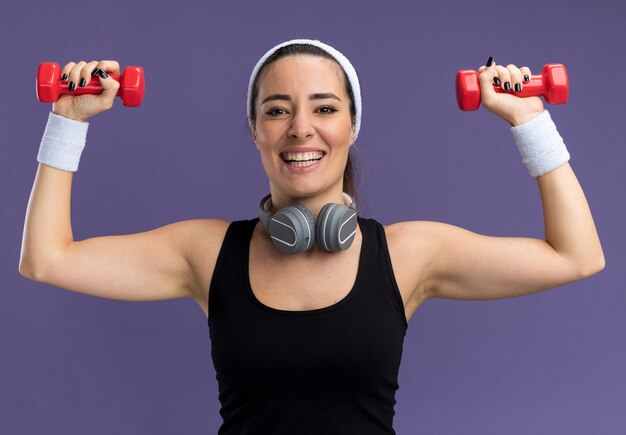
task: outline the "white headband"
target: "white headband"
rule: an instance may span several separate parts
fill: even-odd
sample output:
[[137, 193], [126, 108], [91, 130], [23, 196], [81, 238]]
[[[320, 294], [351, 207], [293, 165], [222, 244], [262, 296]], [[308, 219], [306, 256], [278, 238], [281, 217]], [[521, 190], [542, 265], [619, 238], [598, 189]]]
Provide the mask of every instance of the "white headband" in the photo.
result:
[[360, 129], [362, 108], [360, 86], [357, 74], [354, 68], [350, 62], [344, 55], [334, 48], [318, 40], [302, 39], [294, 39], [277, 45], [265, 53], [257, 63], [251, 74], [248, 88], [247, 101], [247, 115], [251, 130], [253, 127], [251, 116], [251, 98], [253, 83], [260, 69], [268, 57], [273, 54], [276, 50], [285, 46], [295, 44], [307, 44], [319, 47], [330, 55], [340, 64], [347, 76], [353, 91], [354, 99], [354, 103], [356, 111], [355, 122], [355, 141]]

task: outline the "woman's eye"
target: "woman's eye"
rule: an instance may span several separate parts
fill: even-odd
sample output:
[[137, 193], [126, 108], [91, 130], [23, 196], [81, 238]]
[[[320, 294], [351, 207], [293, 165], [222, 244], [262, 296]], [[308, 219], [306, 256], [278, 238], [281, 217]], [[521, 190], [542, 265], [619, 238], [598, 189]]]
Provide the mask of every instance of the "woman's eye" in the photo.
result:
[[332, 113], [337, 111], [336, 109], [330, 106], [325, 106], [318, 109], [321, 113]]
[[271, 116], [277, 116], [285, 113], [287, 112], [283, 109], [277, 108], [273, 108], [265, 113]]

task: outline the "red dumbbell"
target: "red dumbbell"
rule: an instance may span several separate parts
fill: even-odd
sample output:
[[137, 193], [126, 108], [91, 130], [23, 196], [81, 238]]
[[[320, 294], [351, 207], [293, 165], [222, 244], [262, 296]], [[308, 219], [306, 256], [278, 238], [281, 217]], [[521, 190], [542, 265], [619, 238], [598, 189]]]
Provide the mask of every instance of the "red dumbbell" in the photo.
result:
[[[494, 86], [494, 90], [499, 93], [508, 93], [520, 97], [539, 96], [543, 96], [548, 104], [563, 104], [567, 101], [568, 95], [568, 79], [565, 67], [561, 64], [545, 64], [541, 75], [532, 75], [530, 81], [523, 83], [521, 92], [505, 91], [499, 86]], [[460, 109], [466, 111], [478, 110], [481, 100], [480, 93], [480, 87], [478, 79], [478, 72], [473, 70], [459, 70], [456, 75], [456, 90], [457, 102]]]
[[[74, 91], [69, 91], [68, 87], [68, 83], [60, 80], [60, 73], [61, 69], [58, 63], [50, 62], [44, 62], [39, 65], [36, 84], [36, 92], [39, 102], [48, 103], [56, 102], [62, 94], [76, 95], [89, 94], [100, 94], [103, 90], [98, 77], [93, 77], [85, 87], [76, 87]], [[142, 67], [133, 66], [129, 66], [124, 69], [123, 74], [109, 74], [109, 76], [121, 84], [116, 95], [120, 97], [124, 106], [131, 107], [136, 107], [140, 105], [142, 101], [145, 87], [144, 72]]]

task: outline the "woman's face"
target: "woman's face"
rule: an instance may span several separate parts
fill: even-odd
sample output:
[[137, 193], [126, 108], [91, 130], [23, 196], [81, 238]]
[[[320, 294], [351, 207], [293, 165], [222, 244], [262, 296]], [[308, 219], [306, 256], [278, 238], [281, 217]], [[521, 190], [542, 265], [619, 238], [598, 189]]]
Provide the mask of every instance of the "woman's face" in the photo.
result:
[[256, 103], [256, 120], [254, 128], [254, 140], [260, 152], [263, 165], [268, 176], [273, 195], [281, 194], [290, 197], [308, 197], [321, 193], [341, 189], [349, 148], [355, 138], [351, 120], [350, 104], [340, 66], [328, 59], [310, 55], [297, 55], [282, 58], [266, 67], [259, 79], [259, 91]]

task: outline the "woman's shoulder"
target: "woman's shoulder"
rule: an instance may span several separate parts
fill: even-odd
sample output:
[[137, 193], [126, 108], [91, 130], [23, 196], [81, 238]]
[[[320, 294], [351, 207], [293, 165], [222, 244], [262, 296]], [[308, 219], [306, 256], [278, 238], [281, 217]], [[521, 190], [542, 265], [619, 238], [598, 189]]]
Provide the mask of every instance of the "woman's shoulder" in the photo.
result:
[[193, 241], [204, 240], [208, 242], [214, 241], [217, 239], [222, 239], [231, 223], [228, 221], [220, 219], [197, 218], [180, 221], [175, 224], [180, 235], [189, 237], [188, 240]]
[[444, 227], [448, 225], [440, 222], [423, 220], [421, 221], [418, 220], [414, 221], [403, 221], [385, 225], [384, 223], [383, 225], [387, 238], [392, 238], [397, 241], [409, 241], [417, 239], [415, 238], [421, 239], [431, 237], [438, 232], [445, 231]]
[[396, 264], [402, 264], [408, 267], [414, 267], [416, 260], [421, 264], [426, 265], [433, 261], [440, 253], [441, 241], [445, 239], [452, 229], [457, 228], [452, 225], [440, 222], [423, 220], [425, 221], [405, 221], [383, 226], [387, 243], [390, 251], [396, 259]]
[[220, 219], [216, 219], [198, 218], [177, 222], [177, 230], [181, 239], [185, 241], [186, 247], [186, 258], [192, 269], [195, 277], [196, 284], [195, 299], [203, 310], [208, 316], [207, 306], [208, 300], [208, 289], [222, 245], [231, 222]]
[[429, 298], [429, 272], [437, 251], [437, 233], [441, 231], [443, 223], [429, 221], [405, 221], [383, 226], [394, 275], [404, 302], [407, 319], [411, 317], [420, 305]]
[[418, 246], [424, 247], [424, 243], [434, 239], [438, 233], [445, 232], [447, 224], [433, 221], [405, 221], [388, 224], [383, 223], [375, 218], [358, 216], [360, 229], [367, 232], [375, 232], [383, 229], [388, 248], [394, 248], [403, 250]]
[[193, 269], [197, 271], [211, 264], [214, 264], [216, 260], [229, 227], [232, 223], [225, 220], [219, 219], [198, 218], [181, 221], [176, 223], [178, 235], [180, 240], [184, 240], [187, 260], [189, 261]]

